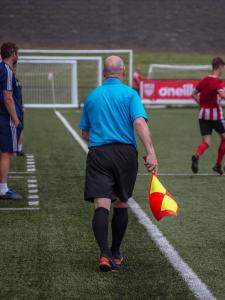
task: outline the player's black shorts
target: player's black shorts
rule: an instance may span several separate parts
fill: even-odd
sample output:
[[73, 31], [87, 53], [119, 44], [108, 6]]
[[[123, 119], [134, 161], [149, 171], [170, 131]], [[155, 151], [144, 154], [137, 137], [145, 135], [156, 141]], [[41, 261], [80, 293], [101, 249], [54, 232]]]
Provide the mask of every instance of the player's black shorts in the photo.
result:
[[199, 119], [199, 124], [202, 137], [203, 136], [207, 135], [211, 135], [213, 130], [215, 130], [218, 134], [222, 134], [225, 133], [225, 120], [205, 120]]
[[126, 202], [132, 195], [136, 179], [138, 167], [138, 155], [135, 147], [131, 145], [119, 143], [114, 143], [92, 148], [91, 148], [88, 153], [86, 165], [86, 176], [84, 196], [85, 200], [93, 202], [94, 198], [108, 198], [114, 201], [119, 198], [122, 202]]

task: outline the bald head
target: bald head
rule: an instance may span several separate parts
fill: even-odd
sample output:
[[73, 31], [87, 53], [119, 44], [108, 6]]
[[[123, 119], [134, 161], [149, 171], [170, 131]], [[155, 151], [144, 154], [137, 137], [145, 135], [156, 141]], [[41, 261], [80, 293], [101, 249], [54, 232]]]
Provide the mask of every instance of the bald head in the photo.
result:
[[106, 58], [104, 62], [104, 73], [105, 77], [123, 77], [124, 75], [125, 68], [123, 60], [118, 56], [110, 56]]

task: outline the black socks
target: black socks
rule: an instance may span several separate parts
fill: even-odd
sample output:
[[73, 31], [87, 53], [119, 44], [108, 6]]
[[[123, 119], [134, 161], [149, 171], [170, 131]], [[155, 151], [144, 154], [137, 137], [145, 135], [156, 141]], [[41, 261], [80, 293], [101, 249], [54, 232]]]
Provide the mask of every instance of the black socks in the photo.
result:
[[111, 250], [113, 255], [115, 254], [119, 255], [120, 253], [119, 249], [127, 227], [128, 223], [128, 209], [126, 208], [114, 208], [112, 220], [112, 245]]
[[127, 227], [128, 223], [128, 208], [114, 208], [112, 220], [112, 246], [110, 252], [108, 245], [108, 223], [109, 211], [102, 207], [95, 209], [93, 218], [92, 225], [95, 237], [100, 249], [102, 255], [110, 256], [116, 254], [120, 254], [119, 249]]
[[108, 256], [111, 256], [111, 253], [108, 247], [108, 219], [109, 211], [106, 209], [102, 207], [100, 207], [96, 209], [95, 210], [92, 223], [92, 225], [93, 229], [96, 240], [100, 248], [101, 254]]

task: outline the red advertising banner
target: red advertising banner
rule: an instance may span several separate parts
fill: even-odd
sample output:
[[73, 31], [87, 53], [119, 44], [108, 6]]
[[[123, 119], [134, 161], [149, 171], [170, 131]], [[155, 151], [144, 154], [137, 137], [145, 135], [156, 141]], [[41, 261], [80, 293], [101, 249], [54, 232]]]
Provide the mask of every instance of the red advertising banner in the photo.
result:
[[[193, 90], [199, 81], [200, 80], [145, 80], [141, 82], [141, 89], [140, 91], [142, 100], [149, 102], [170, 103], [178, 103], [182, 104], [189, 103], [195, 103], [192, 98], [192, 94]], [[225, 80], [224, 83], [225, 86]]]

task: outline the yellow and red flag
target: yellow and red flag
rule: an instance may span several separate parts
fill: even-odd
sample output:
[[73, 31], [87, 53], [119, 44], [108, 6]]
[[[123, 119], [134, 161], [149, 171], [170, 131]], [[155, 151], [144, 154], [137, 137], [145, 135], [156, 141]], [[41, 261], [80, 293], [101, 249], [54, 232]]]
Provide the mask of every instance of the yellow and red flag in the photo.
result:
[[168, 215], [172, 215], [177, 216], [178, 212], [178, 206], [177, 204], [173, 198], [161, 183], [158, 178], [155, 174], [152, 174], [150, 179], [149, 194], [149, 204], [151, 209], [154, 216], [158, 221], [162, 219], [164, 216]]

